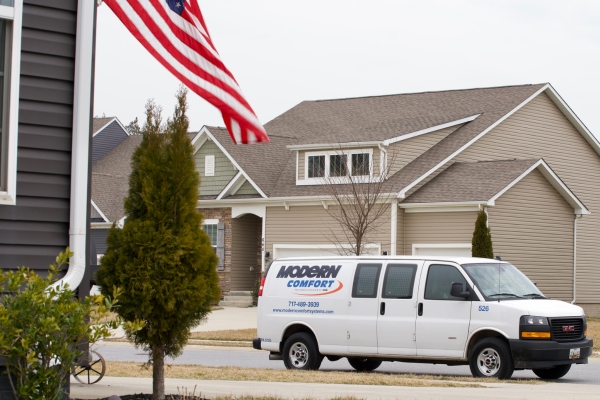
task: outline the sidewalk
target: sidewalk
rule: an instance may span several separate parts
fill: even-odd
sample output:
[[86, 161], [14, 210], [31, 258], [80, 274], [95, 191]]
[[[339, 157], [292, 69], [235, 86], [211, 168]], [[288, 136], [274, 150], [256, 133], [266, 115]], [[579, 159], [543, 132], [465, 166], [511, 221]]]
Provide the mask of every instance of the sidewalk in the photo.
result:
[[[212, 311], [207, 320], [191, 330], [193, 332], [198, 332], [222, 330], [257, 328], [257, 307], [244, 308], [228, 307], [222, 307], [224, 309]], [[112, 331], [112, 338], [122, 338], [125, 336], [123, 331], [120, 327], [119, 329]]]
[[[307, 383], [289, 383], [242, 381], [210, 381], [200, 380], [166, 379], [165, 390], [167, 394], [177, 394], [177, 387], [186, 388], [191, 392], [197, 384], [196, 394], [200, 392], [209, 399], [227, 395], [239, 396], [243, 395], [274, 396], [289, 400], [310, 398], [319, 399], [328, 399], [341, 396], [353, 396], [359, 399], [374, 400], [417, 399], [453, 399], [457, 400], [491, 398], [499, 400], [530, 399], [558, 400], [575, 399], [599, 399], [599, 386], [564, 383], [552, 383], [533, 385], [504, 383], [482, 384], [483, 388], [398, 387], [394, 386], [322, 384]], [[95, 385], [81, 385], [72, 379], [71, 394], [72, 398], [94, 399], [116, 395], [140, 393], [151, 393], [153, 381], [149, 378], [122, 378], [106, 377]]]

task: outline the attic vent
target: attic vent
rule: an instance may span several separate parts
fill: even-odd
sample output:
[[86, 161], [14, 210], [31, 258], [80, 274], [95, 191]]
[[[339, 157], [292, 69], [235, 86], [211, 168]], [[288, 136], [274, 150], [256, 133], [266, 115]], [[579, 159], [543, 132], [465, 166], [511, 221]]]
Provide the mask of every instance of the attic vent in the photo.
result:
[[208, 155], [206, 156], [205, 157], [205, 176], [214, 176], [215, 168], [215, 159], [214, 155]]

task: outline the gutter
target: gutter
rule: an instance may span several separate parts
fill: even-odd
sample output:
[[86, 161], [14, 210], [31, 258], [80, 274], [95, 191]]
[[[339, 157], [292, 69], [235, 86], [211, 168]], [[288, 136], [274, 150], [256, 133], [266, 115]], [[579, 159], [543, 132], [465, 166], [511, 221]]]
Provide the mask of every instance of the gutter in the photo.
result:
[[95, 22], [94, 24], [96, 1], [78, 1], [77, 26], [74, 90], [71, 180], [69, 246], [74, 255], [70, 260], [69, 267], [64, 277], [51, 286], [58, 288], [68, 285], [69, 289], [74, 291], [82, 283], [86, 268], [87, 253], [86, 248], [88, 221], [88, 208], [89, 158], [91, 131], [93, 71], [94, 38]]

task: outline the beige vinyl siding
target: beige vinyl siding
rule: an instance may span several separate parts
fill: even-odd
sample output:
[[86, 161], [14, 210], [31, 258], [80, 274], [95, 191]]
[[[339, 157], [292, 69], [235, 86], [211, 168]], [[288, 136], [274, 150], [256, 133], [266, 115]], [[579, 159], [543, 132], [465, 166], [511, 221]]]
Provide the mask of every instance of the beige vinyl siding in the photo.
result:
[[[238, 172], [236, 168], [227, 157], [217, 146], [214, 142], [207, 140], [196, 153], [194, 157], [196, 168], [199, 173], [201, 181], [200, 186], [200, 195], [218, 195]], [[205, 176], [205, 156], [214, 154], [215, 160], [215, 167], [214, 176]]]
[[[285, 211], [285, 207], [267, 207], [266, 212], [267, 217], [266, 224], [266, 251], [273, 253], [273, 244], [336, 244], [331, 234], [332, 230], [340, 238], [344, 236], [339, 225], [327, 212], [322, 206], [297, 206], [291, 205], [289, 211]], [[372, 234], [367, 242], [381, 244], [381, 250], [390, 252], [391, 234], [391, 226], [390, 211], [380, 220], [381, 224], [374, 234]]]
[[471, 243], [477, 212], [424, 212], [422, 213], [408, 213], [404, 214], [405, 230], [404, 254], [408, 255], [412, 255], [412, 244], [440, 244], [463, 243]]
[[[239, 218], [234, 218], [231, 220], [232, 236], [232, 243], [231, 262], [230, 291], [252, 291], [256, 276], [256, 271], [258, 267], [257, 257], [260, 250], [258, 246], [258, 234], [259, 230], [262, 225], [262, 219], [253, 215], [245, 215]], [[250, 267], [254, 267], [254, 271], [250, 271]]]
[[534, 170], [498, 199], [495, 206], [488, 208], [489, 223], [495, 255], [501, 256], [502, 260], [513, 264], [534, 281], [546, 296], [566, 301], [572, 301], [573, 261], [573, 209], [551, 185], [538, 170]]
[[600, 262], [600, 245], [598, 237], [600, 230], [600, 157], [553, 103], [548, 96], [542, 93], [510, 117], [480, 139], [456, 157], [455, 161], [469, 161], [520, 158], [543, 158], [556, 173], [592, 213], [580, 219], [577, 226], [577, 303], [600, 303]]
[[298, 180], [301, 180], [305, 179], [305, 172], [306, 152], [302, 151], [299, 151], [298, 160]]
[[257, 190], [254, 187], [249, 181], [245, 181], [235, 194], [243, 194], [247, 195], [252, 194], [259, 194]]
[[394, 174], [416, 158], [460, 127], [463, 125], [458, 125], [418, 136], [416, 137], [391, 144], [388, 149], [388, 160], [390, 167], [390, 174]]

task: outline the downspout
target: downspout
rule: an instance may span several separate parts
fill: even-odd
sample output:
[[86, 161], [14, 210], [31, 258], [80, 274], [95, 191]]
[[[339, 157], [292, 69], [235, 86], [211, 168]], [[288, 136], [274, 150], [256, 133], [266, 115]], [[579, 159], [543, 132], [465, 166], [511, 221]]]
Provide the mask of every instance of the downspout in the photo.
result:
[[575, 215], [573, 227], [574, 236], [573, 243], [573, 299], [571, 303], [571, 304], [575, 304], [576, 300], [576, 279], [577, 275], [576, 274], [577, 270], [576, 269], [576, 265], [577, 239], [577, 222], [578, 218], [582, 215]]
[[396, 255], [397, 237], [397, 221], [398, 203], [397, 199], [394, 199], [391, 204], [391, 242], [390, 255], [394, 256]]
[[96, 1], [78, 1], [76, 37], [73, 115], [73, 132], [72, 143], [70, 215], [69, 244], [70, 249], [74, 254], [70, 260], [69, 267], [64, 277], [55, 283], [54, 287], [68, 286], [70, 290], [75, 290], [83, 280], [86, 266], [86, 238], [88, 215], [88, 174], [90, 139], [91, 134], [90, 129], [92, 98], [94, 38], [95, 22], [94, 24]]

